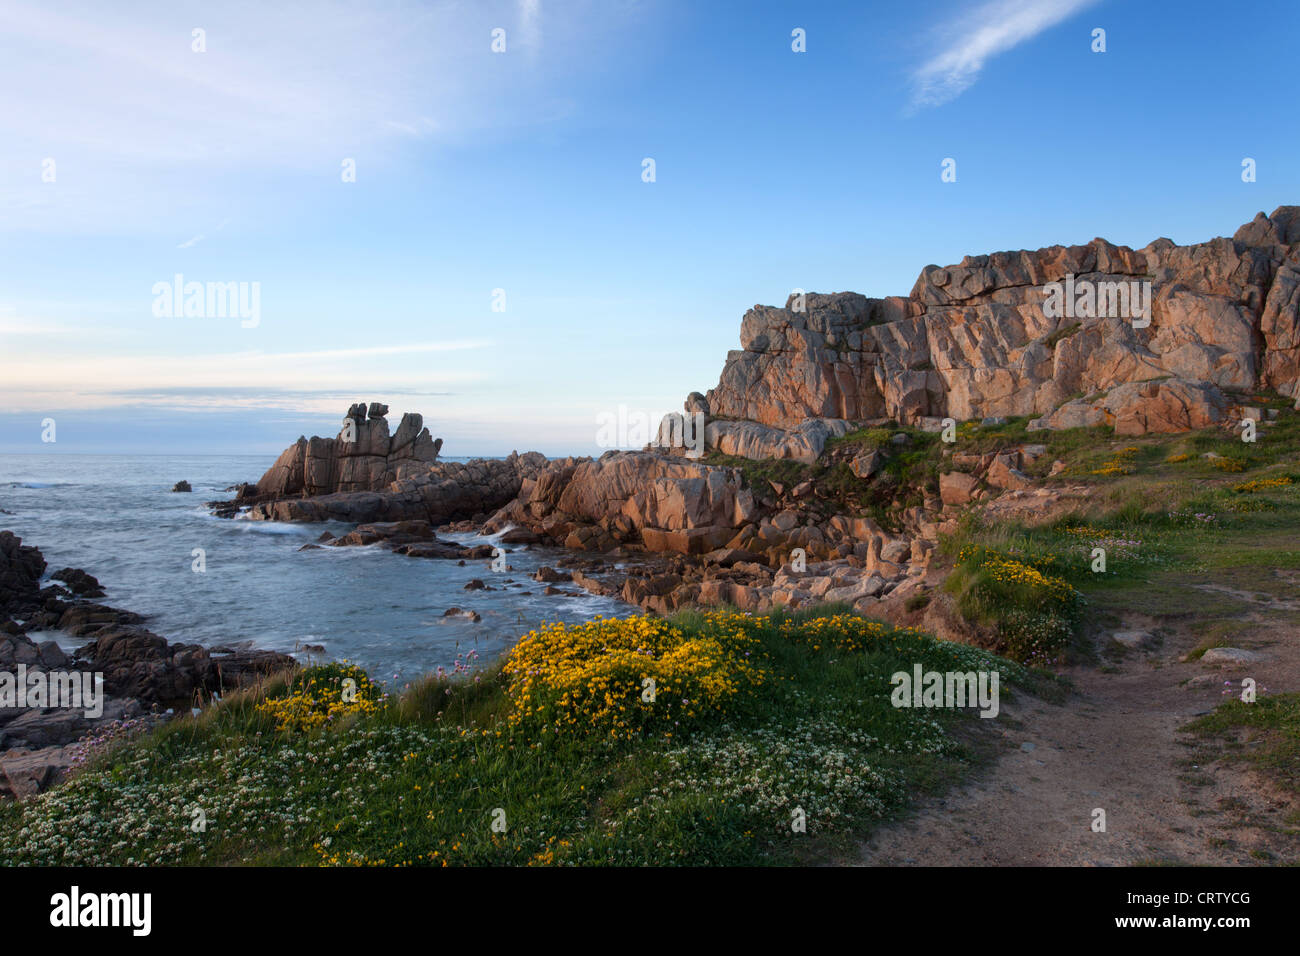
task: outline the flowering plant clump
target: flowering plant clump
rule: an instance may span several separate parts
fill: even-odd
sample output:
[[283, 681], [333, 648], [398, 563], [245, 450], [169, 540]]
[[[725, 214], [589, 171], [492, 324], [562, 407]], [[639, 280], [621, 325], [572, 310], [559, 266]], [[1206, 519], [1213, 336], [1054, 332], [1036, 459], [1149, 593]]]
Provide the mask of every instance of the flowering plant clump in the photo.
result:
[[855, 652], [880, 649], [884, 647], [897, 648], [901, 639], [921, 634], [913, 628], [894, 628], [881, 622], [864, 618], [855, 614], [836, 614], [807, 620], [785, 619], [780, 622], [779, 629], [783, 637], [808, 645], [814, 650], [833, 649], [845, 652]]
[[[370, 820], [401, 755], [437, 745], [443, 736], [425, 728], [378, 726], [370, 722], [341, 733], [292, 738], [222, 736], [203, 745], [164, 749], [152, 747], [125, 750], [112, 772], [79, 772], [68, 783], [13, 807], [7, 830], [0, 831], [0, 849], [6, 864], [48, 866], [216, 865], [222, 838], [258, 847], [291, 846], [309, 834], [337, 832], [340, 824], [360, 827]], [[220, 825], [198, 831], [190, 826], [195, 807]], [[302, 785], [307, 778], [326, 785], [319, 791]]]
[[1076, 542], [1070, 549], [1072, 553], [1087, 560], [1091, 555], [1092, 549], [1099, 547], [1105, 548], [1109, 560], [1119, 559], [1152, 563], [1158, 559], [1156, 554], [1147, 552], [1142, 539], [1124, 535], [1117, 531], [1084, 524], [1071, 526], [1058, 529], [1058, 533], [1072, 539]]
[[1232, 490], [1237, 493], [1244, 494], [1251, 494], [1259, 491], [1285, 487], [1292, 484], [1292, 480], [1289, 476], [1283, 475], [1278, 477], [1257, 479], [1235, 485]]
[[548, 624], [525, 635], [510, 653], [503, 668], [510, 708], [508, 719], [512, 727], [537, 721], [556, 730], [583, 729], [626, 740], [649, 732], [669, 738], [710, 714], [722, 712], [729, 699], [764, 682], [765, 676], [756, 659], [758, 639], [751, 633], [756, 619], [733, 613], [707, 614], [699, 631], [690, 634], [664, 620], [641, 615], [617, 620], [600, 618], [580, 625]]
[[1090, 474], [1107, 477], [1120, 476], [1131, 474], [1134, 468], [1132, 457], [1138, 453], [1138, 447], [1128, 446], [1115, 452], [1110, 459], [1096, 469], [1092, 470]]
[[1254, 513], [1278, 511], [1278, 505], [1267, 498], [1257, 498], [1243, 497], [1228, 502], [1226, 506], [1227, 510], [1234, 513]]
[[1041, 593], [1048, 602], [1057, 605], [1064, 609], [1075, 602], [1078, 597], [1078, 592], [1062, 578], [1046, 575], [1034, 567], [1015, 560], [1005, 560], [991, 559], [984, 562], [983, 567], [989, 574], [991, 579], [1003, 584], [1023, 585]]
[[276, 718], [278, 730], [299, 732], [319, 728], [349, 714], [372, 715], [378, 711], [385, 696], [361, 668], [344, 661], [305, 669], [295, 676], [283, 696], [269, 697], [258, 703], [257, 712]]
[[1114, 536], [1115, 532], [1111, 530], [1085, 524], [1067, 526], [1059, 530], [1061, 534], [1084, 539], [1088, 541], [1104, 540]]
[[1169, 456], [1166, 460], [1167, 463], [1179, 463], [1187, 461], [1191, 459], [1192, 455], [1188, 453], [1180, 453]]
[[112, 720], [98, 726], [83, 736], [68, 749], [72, 768], [80, 767], [119, 743], [131, 740], [147, 731], [155, 721], [150, 716], [146, 715], [137, 717]]
[[[1035, 593], [1036, 602], [1045, 601], [1053, 610], [1071, 611], [1080, 599], [1079, 592], [1063, 578], [1045, 573], [1031, 563], [995, 550], [978, 546], [965, 546], [960, 553], [958, 562], [982, 571], [986, 580], [997, 584], [1026, 589]], [[1048, 562], [1054, 562], [1054, 556], [1048, 556]]]
[[851, 613], [844, 613], [808, 619], [785, 618], [779, 622], [778, 631], [786, 639], [810, 647], [813, 651], [832, 650], [842, 653], [885, 652], [900, 659], [924, 662], [930, 668], [961, 670], [1002, 669], [1010, 679], [1025, 679], [1027, 673], [1017, 665], [971, 645], [936, 640], [926, 632], [912, 627], [898, 627]]
[[995, 623], [1004, 652], [1013, 659], [1036, 664], [1046, 663], [1058, 659], [1073, 630], [1083, 605], [1082, 594], [1062, 577], [1045, 572], [1025, 559], [979, 545], [966, 545], [958, 556], [958, 572], [949, 580], [962, 590], [958, 604], [966, 618]]
[[1240, 458], [1226, 457], [1220, 457], [1212, 460], [1211, 465], [1217, 469], [1229, 473], [1239, 473], [1245, 470], [1246, 462]]
[[1067, 619], [1057, 614], [1032, 612], [1018, 607], [1005, 612], [999, 623], [999, 634], [1005, 654], [1030, 667], [1040, 666], [1048, 667], [1060, 662], [1063, 650], [1073, 632], [1072, 623]]
[[[673, 798], [706, 792], [715, 802], [731, 806], [757, 828], [777, 833], [790, 832], [790, 808], [798, 806], [806, 816], [808, 833], [848, 829], [858, 820], [878, 818], [904, 798], [901, 775], [877, 765], [886, 746], [879, 739], [863, 731], [847, 728], [832, 719], [805, 718], [787, 726], [776, 724], [745, 731], [726, 725], [686, 746], [666, 753], [667, 772], [631, 812], [632, 818], [666, 816], [680, 812]], [[935, 720], [919, 720], [909, 753], [942, 754], [954, 749]]]
[[1172, 524], [1182, 526], [1196, 526], [1213, 525], [1218, 521], [1217, 515], [1212, 513], [1179, 511], [1169, 511], [1166, 515]]

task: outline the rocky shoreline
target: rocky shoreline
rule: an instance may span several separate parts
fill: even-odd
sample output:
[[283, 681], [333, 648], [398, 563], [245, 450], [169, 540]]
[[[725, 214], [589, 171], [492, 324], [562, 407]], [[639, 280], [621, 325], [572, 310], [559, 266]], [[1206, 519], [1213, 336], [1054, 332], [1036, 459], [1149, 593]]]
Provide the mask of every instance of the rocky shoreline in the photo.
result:
[[[90, 600], [105, 594], [96, 578], [79, 569], [63, 569], [50, 576], [55, 583], [40, 586], [48, 566], [38, 547], [26, 545], [10, 531], [0, 531], [0, 672], [30, 675], [65, 674], [102, 674], [103, 713], [88, 717], [82, 709], [44, 706], [0, 706], [0, 797], [23, 798], [49, 788], [84, 757], [89, 739], [113, 734], [126, 722], [150, 723], [296, 664], [292, 657], [243, 645], [206, 648], [196, 644], [171, 643], [148, 629], [142, 616]], [[56, 630], [88, 641], [69, 656], [52, 640], [37, 644], [27, 633]]]
[[[571, 553], [536, 576], [554, 594], [562, 584], [621, 599], [657, 615], [693, 606], [731, 605], [753, 613], [832, 601], [948, 639], [987, 644], [990, 636], [957, 614], [935, 557], [941, 539], [969, 511], [1030, 523], [1049, 520], [1086, 504], [1088, 486], [1073, 483], [1043, 442], [1018, 439], [989, 448], [963, 442], [958, 422], [997, 427], [1010, 417], [1029, 418], [1029, 432], [1109, 425], [1116, 436], [1142, 436], [1216, 427], [1231, 435], [1271, 427], [1259, 390], [1300, 399], [1300, 207], [1284, 206], [1241, 227], [1234, 236], [1183, 247], [1161, 238], [1138, 251], [1106, 242], [968, 257], [955, 266], [926, 266], [909, 295], [874, 299], [851, 293], [792, 295], [783, 308], [756, 306], [741, 321], [741, 349], [728, 354], [716, 388], [687, 396], [683, 417], [663, 424], [659, 442], [642, 450], [549, 460], [537, 452], [449, 463], [419, 414], [407, 413], [391, 433], [384, 404], [352, 404], [336, 437], [299, 437], [256, 482], [236, 486], [233, 500], [208, 502], [215, 516], [261, 521], [342, 522], [356, 526], [343, 536], [326, 535], [308, 548], [378, 545], [410, 557], [486, 563], [485, 577], [510, 566], [495, 559], [517, 547], [563, 547]], [[6, 532], [0, 535], [0, 668], [21, 662], [99, 670], [122, 715], [234, 686], [292, 662], [267, 652], [168, 644], [133, 614], [91, 602], [103, 592], [88, 574], [66, 568], [43, 590], [44, 559]], [[45, 716], [0, 714], [0, 788], [38, 790], [50, 777], [6, 768], [74, 738], [25, 729], [52, 724]], [[69, 662], [52, 644], [35, 645], [24, 633], [55, 628], [90, 640]], [[923, 458], [933, 469], [907, 486], [897, 476]], [[463, 545], [438, 536], [459, 531], [489, 536], [482, 544]], [[702, 441], [688, 449], [681, 440], [688, 420], [702, 427]]]
[[[407, 413], [390, 436], [386, 405], [357, 403], [349, 408], [338, 437], [300, 437], [256, 483], [241, 486], [235, 500], [210, 503], [216, 515], [278, 521], [344, 521], [360, 526], [339, 544], [381, 541], [410, 556], [467, 558], [465, 550], [437, 540], [438, 531], [478, 531], [505, 546], [557, 545], [575, 553], [565, 561], [575, 584], [661, 614], [687, 606], [728, 604], [757, 612], [830, 600], [897, 621], [931, 595], [922, 624], [943, 636], [979, 641], [969, 626], [960, 626], [934, 586], [942, 577], [931, 564], [939, 540], [971, 506], [989, 514], [1043, 521], [1080, 503], [1087, 491], [1059, 478], [1063, 462], [1046, 460], [1047, 445], [1028, 441], [976, 452], [949, 438], [936, 474], [917, 490], [891, 486], [890, 465], [914, 455], [907, 427], [929, 435], [964, 421], [997, 425], [1010, 416], [1031, 416], [1030, 431], [1107, 425], [1120, 437], [1206, 429], [1267, 428], [1270, 414], [1253, 395], [1264, 388], [1300, 398], [1300, 207], [1284, 206], [1241, 227], [1234, 236], [1182, 247], [1161, 238], [1138, 250], [1105, 242], [969, 257], [952, 267], [926, 266], [909, 295], [874, 299], [852, 293], [791, 295], [784, 308], [756, 306], [741, 321], [741, 350], [729, 353], [716, 388], [686, 397], [683, 418], [663, 423], [659, 442], [640, 451], [610, 451], [597, 458], [548, 459], [535, 452], [463, 463], [438, 461], [440, 447], [417, 414]], [[789, 482], [745, 473], [747, 462], [818, 464], [820, 477]], [[853, 482], [889, 504], [870, 515], [853, 505]], [[704, 426], [698, 459], [678, 440], [691, 420]], [[838, 443], [872, 428], [889, 436], [869, 449]]]

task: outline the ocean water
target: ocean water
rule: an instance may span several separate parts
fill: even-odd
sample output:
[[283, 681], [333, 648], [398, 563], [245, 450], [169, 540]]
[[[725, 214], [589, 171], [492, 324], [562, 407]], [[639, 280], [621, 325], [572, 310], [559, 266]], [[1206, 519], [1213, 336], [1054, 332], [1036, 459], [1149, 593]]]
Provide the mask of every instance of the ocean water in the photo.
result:
[[[579, 622], [598, 616], [621, 616], [637, 610], [624, 602], [583, 593], [575, 597], [542, 595], [545, 585], [529, 579], [540, 565], [554, 565], [564, 551], [510, 546], [507, 561], [515, 570], [493, 574], [487, 561], [466, 562], [409, 558], [372, 546], [298, 551], [327, 529], [338, 535], [352, 526], [334, 523], [292, 524], [213, 518], [202, 503], [232, 497], [223, 489], [238, 482], [255, 480], [274, 462], [274, 456], [126, 456], [51, 454], [47, 455], [0, 455], [0, 510], [0, 525], [40, 548], [52, 572], [64, 567], [79, 567], [98, 578], [108, 594], [100, 601], [145, 615], [150, 629], [172, 641], [209, 645], [242, 641], [306, 658], [299, 644], [323, 645], [326, 659], [347, 659], [365, 667], [374, 678], [392, 687], [471, 655], [485, 663], [512, 645], [521, 634], [545, 621]], [[452, 605], [480, 613], [481, 623], [442, 616]], [[497, 591], [465, 591], [464, 584], [477, 577]], [[494, 539], [461, 534], [445, 536], [461, 542], [495, 543]], [[194, 549], [205, 551], [206, 572], [193, 571]], [[179, 480], [189, 480], [194, 493], [171, 493], [170, 488]], [[68, 649], [85, 642], [64, 635], [49, 634]]]

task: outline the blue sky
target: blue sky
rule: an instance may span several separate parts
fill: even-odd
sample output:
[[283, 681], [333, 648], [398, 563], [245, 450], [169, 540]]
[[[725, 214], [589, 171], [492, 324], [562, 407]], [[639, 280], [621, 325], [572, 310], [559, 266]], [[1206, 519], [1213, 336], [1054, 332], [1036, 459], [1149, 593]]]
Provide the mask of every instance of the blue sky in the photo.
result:
[[[1154, 2], [1001, 0], [984, 3], [551, 2], [268, 4], [5, 2], [0, 11], [0, 359], [0, 452], [275, 453], [301, 434], [333, 434], [351, 401], [375, 400], [422, 413], [447, 454], [595, 453], [599, 414], [654, 417], [713, 385], [748, 306], [783, 303], [792, 289], [906, 295], [923, 266], [987, 252], [1106, 238], [1138, 248], [1161, 234], [1185, 244], [1232, 232], [1258, 211], [1300, 201], [1292, 60], [1300, 9], [1292, 0]], [[258, 283], [261, 310], [252, 328], [233, 316], [155, 316], [155, 286], [181, 273], [186, 281]], [[41, 443], [42, 419], [57, 421], [57, 443]], [[1241, 182], [1242, 158], [1257, 161], [1257, 182]], [[957, 182], [941, 182], [940, 163], [955, 158]], [[1106, 29], [1106, 53], [1091, 52], [1093, 29]], [[505, 30], [505, 53], [491, 51], [493, 29]], [[806, 53], [791, 50], [794, 29], [806, 31]], [[655, 159], [655, 182], [642, 181], [644, 158]], [[354, 159], [355, 183], [340, 173]]]

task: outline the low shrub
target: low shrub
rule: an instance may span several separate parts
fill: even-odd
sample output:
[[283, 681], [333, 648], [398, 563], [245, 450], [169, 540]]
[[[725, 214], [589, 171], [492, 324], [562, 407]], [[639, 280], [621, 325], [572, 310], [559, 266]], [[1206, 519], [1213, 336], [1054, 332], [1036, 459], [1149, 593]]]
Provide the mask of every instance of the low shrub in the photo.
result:
[[282, 691], [259, 702], [256, 711], [276, 719], [277, 731], [302, 732], [326, 726], [345, 716], [375, 714], [385, 698], [381, 690], [362, 669], [345, 661], [310, 667], [297, 673]]

